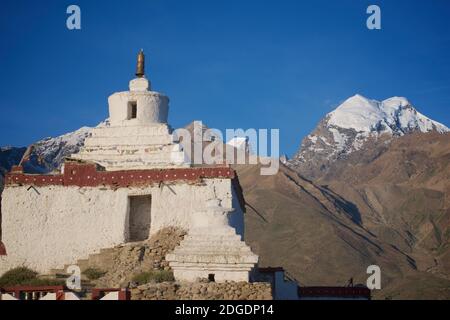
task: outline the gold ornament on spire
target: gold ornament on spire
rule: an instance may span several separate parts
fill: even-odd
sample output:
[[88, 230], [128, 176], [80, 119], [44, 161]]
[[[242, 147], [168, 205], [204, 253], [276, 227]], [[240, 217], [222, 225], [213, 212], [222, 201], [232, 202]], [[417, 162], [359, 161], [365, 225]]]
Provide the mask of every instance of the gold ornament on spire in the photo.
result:
[[145, 56], [143, 50], [144, 49], [141, 49], [138, 55], [137, 60], [136, 75], [139, 79], [140, 78], [144, 77], [145, 73]]

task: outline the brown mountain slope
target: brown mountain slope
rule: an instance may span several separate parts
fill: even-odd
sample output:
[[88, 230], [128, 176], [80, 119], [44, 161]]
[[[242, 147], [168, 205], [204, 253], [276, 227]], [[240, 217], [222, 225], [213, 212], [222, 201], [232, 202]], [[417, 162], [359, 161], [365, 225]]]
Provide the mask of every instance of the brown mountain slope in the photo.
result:
[[[431, 276], [450, 280], [450, 134], [412, 134], [396, 139], [390, 144], [389, 148], [371, 161], [357, 165], [355, 159], [349, 158], [346, 164], [337, 162], [335, 172], [320, 178], [317, 182], [323, 184], [341, 196], [355, 204], [361, 214], [362, 224], [376, 236], [390, 243], [415, 259], [419, 271], [426, 272]], [[370, 152], [377, 152], [375, 146]]]
[[312, 183], [284, 166], [276, 176], [261, 177], [256, 167], [237, 168], [248, 204], [247, 218], [247, 239], [260, 255], [262, 265], [283, 266], [303, 284], [340, 285], [345, 284], [345, 280], [354, 277], [360, 282], [366, 282], [365, 268], [371, 264], [380, 265], [382, 272], [382, 290], [375, 292], [375, 298], [439, 298], [450, 299], [450, 207], [449, 203], [450, 181], [450, 134], [420, 133], [397, 138], [387, 143], [385, 139], [373, 141], [362, 150], [336, 162]]
[[318, 176], [315, 181], [322, 183], [338, 180], [359, 184], [391, 183], [418, 186], [440, 191], [449, 190], [450, 186], [450, 133], [443, 134], [433, 133], [415, 133], [392, 139], [389, 143], [384, 139], [372, 141], [365, 147], [342, 160], [335, 161], [326, 173]]
[[367, 279], [366, 270], [369, 265], [378, 264], [384, 271], [383, 283], [387, 283], [415, 269], [413, 260], [403, 253], [377, 238], [361, 226], [359, 213], [353, 205], [327, 189], [316, 185], [302, 178], [292, 170], [282, 166], [279, 173], [273, 176], [260, 176], [258, 166], [242, 166], [237, 168], [247, 203], [246, 224], [246, 240], [260, 256], [260, 266], [282, 266], [303, 285], [344, 285], [352, 276], [356, 282], [364, 283]]

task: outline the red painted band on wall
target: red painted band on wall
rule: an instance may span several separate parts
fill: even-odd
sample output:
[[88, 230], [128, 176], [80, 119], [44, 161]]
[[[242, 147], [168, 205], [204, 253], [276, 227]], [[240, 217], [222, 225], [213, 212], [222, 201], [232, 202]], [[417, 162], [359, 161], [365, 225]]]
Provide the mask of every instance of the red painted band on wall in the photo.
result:
[[188, 181], [193, 182], [198, 181], [204, 178], [217, 178], [234, 179], [236, 176], [235, 171], [229, 167], [210, 167], [188, 168], [160, 169], [138, 170], [108, 171], [100, 171], [96, 164], [91, 164], [72, 162], [66, 162], [64, 168], [64, 174], [52, 175], [51, 174], [43, 175], [26, 174], [16, 166], [5, 178], [5, 185], [9, 186], [14, 185], [31, 185], [38, 186], [57, 185], [68, 186], [91, 187], [101, 186], [124, 187], [153, 184], [163, 182], [167, 182]]

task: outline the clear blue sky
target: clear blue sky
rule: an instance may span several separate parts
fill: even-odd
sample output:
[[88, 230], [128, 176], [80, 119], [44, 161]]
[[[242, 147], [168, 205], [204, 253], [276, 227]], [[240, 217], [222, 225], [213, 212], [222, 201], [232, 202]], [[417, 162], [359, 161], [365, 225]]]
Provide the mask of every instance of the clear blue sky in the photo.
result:
[[[137, 51], [143, 47], [147, 55], [147, 71], [155, 90], [166, 93], [171, 99], [170, 123], [177, 128], [195, 120], [203, 120], [208, 126], [218, 128], [280, 128], [281, 152], [291, 155], [296, 151], [302, 138], [312, 130], [321, 118], [349, 96], [359, 93], [368, 97], [381, 100], [394, 95], [405, 96], [425, 115], [450, 126], [450, 0], [384, 1], [341, 0], [287, 1], [237, 0], [174, 1], [168, 0], [117, 1], [53, 0], [42, 1], [2, 0], [0, 8], [0, 145], [24, 146], [44, 137], [58, 135], [86, 125], [93, 126], [107, 116], [107, 97], [114, 92], [127, 90], [128, 82], [133, 76]], [[71, 4], [80, 5], [82, 13], [82, 31], [69, 31], [66, 27], [66, 7]], [[366, 28], [366, 7], [377, 3], [382, 9], [382, 31], [371, 31]]]

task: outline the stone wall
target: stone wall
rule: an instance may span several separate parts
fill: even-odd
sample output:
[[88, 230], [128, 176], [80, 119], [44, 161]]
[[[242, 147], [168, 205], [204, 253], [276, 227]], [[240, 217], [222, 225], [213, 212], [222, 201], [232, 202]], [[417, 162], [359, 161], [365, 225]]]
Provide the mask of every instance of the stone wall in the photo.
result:
[[131, 290], [131, 299], [134, 300], [272, 300], [271, 284], [267, 283], [228, 282], [222, 283], [209, 282], [205, 280], [193, 283], [183, 283], [173, 282], [153, 283], [145, 284]]
[[[163, 228], [171, 226], [189, 229], [191, 224], [191, 213], [203, 210], [207, 200], [216, 197], [222, 200], [223, 207], [231, 207], [236, 204], [232, 195], [232, 181], [228, 179], [204, 179], [200, 184], [176, 183], [127, 188], [59, 186], [55, 185], [30, 187], [26, 185], [20, 186], [7, 186], [2, 195], [2, 239], [8, 253], [7, 259], [0, 259], [0, 274], [13, 267], [23, 265], [42, 273], [54, 268], [61, 268], [66, 264], [74, 263], [79, 259], [85, 258], [90, 254], [98, 252], [103, 248], [111, 248], [128, 241], [128, 224], [129, 196], [138, 195], [151, 195], [152, 199], [150, 236]], [[243, 211], [238, 206], [234, 214], [237, 221], [243, 221]]]

